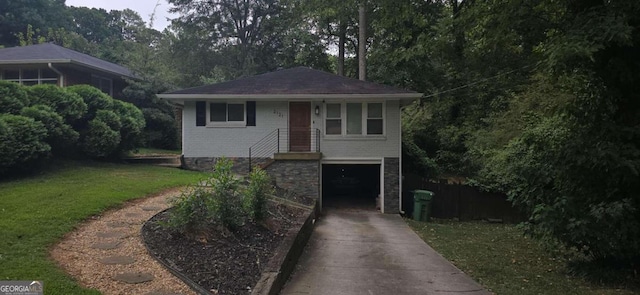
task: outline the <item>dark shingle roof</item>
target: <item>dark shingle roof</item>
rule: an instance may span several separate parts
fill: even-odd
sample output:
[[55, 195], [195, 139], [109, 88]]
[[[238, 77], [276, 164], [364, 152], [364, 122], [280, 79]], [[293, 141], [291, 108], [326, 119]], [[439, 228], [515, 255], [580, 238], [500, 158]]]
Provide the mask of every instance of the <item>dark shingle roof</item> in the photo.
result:
[[366, 81], [362, 81], [355, 79], [337, 75], [305, 67], [297, 67], [220, 83], [184, 89], [166, 93], [170, 95], [183, 94], [203, 94], [226, 95], [245, 95], [310, 94], [418, 94], [415, 92], [401, 89], [389, 86]]
[[6, 48], [0, 49], [0, 64], [55, 63], [69, 63], [91, 68], [116, 75], [132, 78], [136, 76], [128, 69], [124, 67], [95, 57], [69, 49], [50, 43], [45, 43], [30, 46]]

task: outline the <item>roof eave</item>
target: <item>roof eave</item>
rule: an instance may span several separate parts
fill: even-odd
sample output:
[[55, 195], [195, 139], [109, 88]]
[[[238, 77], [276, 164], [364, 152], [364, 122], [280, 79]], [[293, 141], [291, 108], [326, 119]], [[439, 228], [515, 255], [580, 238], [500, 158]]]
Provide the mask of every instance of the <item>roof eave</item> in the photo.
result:
[[139, 78], [132, 75], [126, 75], [122, 73], [108, 70], [70, 59], [29, 59], [27, 60], [8, 60], [0, 61], [0, 65], [26, 65], [41, 64], [46, 65], [50, 63], [53, 64], [71, 64], [94, 70], [104, 73], [119, 77], [123, 79], [127, 78], [137, 80], [139, 80]]
[[362, 99], [360, 100], [374, 99], [400, 100], [404, 102], [410, 102], [423, 96], [423, 93], [404, 93], [382, 94], [172, 94], [166, 93], [168, 94], [158, 94], [158, 97], [171, 101], [178, 102], [202, 100], [245, 100], [268, 101], [313, 100], [324, 99], [328, 100], [337, 99]]
[[20, 65], [39, 64], [43, 64], [54, 63], [58, 64], [71, 63], [71, 59], [30, 59], [28, 60], [4, 60], [0, 61], [0, 65]]

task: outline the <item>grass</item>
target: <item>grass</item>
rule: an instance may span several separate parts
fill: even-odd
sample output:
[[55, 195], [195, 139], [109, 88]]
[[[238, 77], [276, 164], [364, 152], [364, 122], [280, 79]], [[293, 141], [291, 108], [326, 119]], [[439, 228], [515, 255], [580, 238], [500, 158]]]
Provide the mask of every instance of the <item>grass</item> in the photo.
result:
[[168, 188], [194, 183], [200, 179], [203, 174], [178, 169], [139, 165], [125, 165], [119, 164], [64, 162], [54, 169], [32, 177], [0, 182], [0, 280], [43, 280], [46, 294], [99, 294], [99, 292], [82, 288], [59, 268], [48, 256], [48, 248], [82, 221], [105, 210], [119, 205], [126, 201], [142, 197]]
[[613, 294], [637, 294], [638, 289], [627, 289], [593, 284], [580, 277], [572, 276], [568, 273], [565, 260], [552, 255], [541, 245], [536, 241], [524, 236], [521, 231], [515, 225], [492, 224], [481, 222], [436, 221], [431, 223], [418, 222], [411, 220], [406, 221], [423, 240], [459, 268], [496, 294]]

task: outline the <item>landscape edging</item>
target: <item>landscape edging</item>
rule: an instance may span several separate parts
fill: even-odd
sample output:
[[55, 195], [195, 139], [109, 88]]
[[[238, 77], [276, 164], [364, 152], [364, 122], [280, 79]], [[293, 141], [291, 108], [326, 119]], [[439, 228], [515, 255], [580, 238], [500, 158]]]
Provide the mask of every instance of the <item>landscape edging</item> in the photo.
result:
[[[252, 290], [252, 295], [277, 295], [295, 268], [298, 260], [312, 233], [317, 213], [317, 201], [313, 206], [303, 224], [299, 227], [295, 227], [288, 232], [285, 238], [276, 250], [266, 267], [262, 272], [260, 278]], [[144, 238], [143, 229], [147, 222], [157, 215], [161, 214], [172, 208], [168, 208], [155, 214], [144, 223], [140, 229], [140, 235], [142, 243], [149, 254], [152, 257], [163, 266], [171, 273], [181, 280], [194, 291], [201, 295], [210, 295], [212, 293], [192, 280], [173, 266], [153, 254]]]
[[301, 255], [313, 231], [314, 226], [318, 211], [317, 200], [304, 222], [301, 226], [291, 229], [270, 260], [265, 269], [262, 273], [260, 278], [252, 290], [251, 295], [274, 295], [278, 294], [294, 270]]

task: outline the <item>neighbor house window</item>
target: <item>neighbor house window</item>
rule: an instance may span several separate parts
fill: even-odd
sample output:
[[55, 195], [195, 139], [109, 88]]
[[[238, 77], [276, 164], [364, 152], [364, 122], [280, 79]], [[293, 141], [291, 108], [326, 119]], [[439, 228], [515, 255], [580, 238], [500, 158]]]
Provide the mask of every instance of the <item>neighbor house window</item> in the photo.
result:
[[19, 83], [20, 84], [28, 86], [42, 84], [57, 84], [58, 79], [58, 75], [53, 71], [49, 69], [13, 69], [9, 70], [4, 70], [1, 72], [2, 80], [5, 80]]
[[107, 78], [95, 75], [92, 75], [91, 85], [99, 89], [103, 92], [111, 96], [113, 95], [113, 86], [112, 79]]
[[330, 103], [326, 105], [326, 117], [325, 121], [326, 125], [326, 134], [331, 135], [337, 135], [341, 134], [342, 128], [342, 117], [341, 104]]
[[341, 135], [345, 136], [380, 135], [384, 135], [384, 103], [380, 102], [354, 103], [326, 103], [325, 132], [326, 135]]
[[244, 126], [246, 121], [245, 110], [245, 104], [243, 103], [211, 102], [213, 103], [209, 103], [209, 125], [240, 125]]

